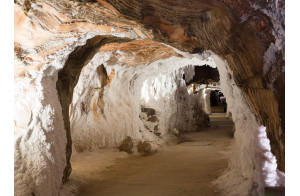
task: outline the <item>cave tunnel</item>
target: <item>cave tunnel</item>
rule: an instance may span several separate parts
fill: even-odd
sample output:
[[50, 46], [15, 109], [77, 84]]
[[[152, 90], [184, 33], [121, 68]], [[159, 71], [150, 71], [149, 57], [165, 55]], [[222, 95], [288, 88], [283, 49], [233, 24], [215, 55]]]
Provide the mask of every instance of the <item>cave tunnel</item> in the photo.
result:
[[239, 195], [284, 195], [285, 181], [284, 45], [284, 1], [269, 2], [261, 1], [256, 2], [212, 0], [168, 1], [118, 1], [110, 0], [98, 1], [64, 0], [26, 1], [16, 0], [14, 5], [15, 25], [14, 59], [15, 63], [15, 151], [14, 190], [16, 196], [91, 195]]

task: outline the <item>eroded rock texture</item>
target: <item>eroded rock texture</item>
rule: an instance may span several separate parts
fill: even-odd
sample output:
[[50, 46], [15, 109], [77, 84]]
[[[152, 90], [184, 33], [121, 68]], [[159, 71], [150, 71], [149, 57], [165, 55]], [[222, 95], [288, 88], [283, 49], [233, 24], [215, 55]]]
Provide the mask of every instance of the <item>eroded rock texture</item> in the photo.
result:
[[243, 91], [251, 103], [256, 115], [267, 128], [269, 137], [271, 141], [272, 151], [276, 156], [278, 160], [279, 168], [284, 171], [284, 91], [283, 86], [279, 87], [275, 82], [283, 77], [284, 63], [284, 1], [278, 1], [274, 2], [262, 1], [198, 1], [137, 1], [129, 3], [125, 1], [108, 1], [114, 8], [125, 17], [132, 20], [138, 21], [154, 32], [154, 38], [163, 42], [168, 43], [182, 50], [192, 52], [200, 52], [206, 50], [211, 50], [221, 56], [228, 62], [230, 67], [233, 72], [233, 76], [238, 85]]
[[[243, 127], [238, 125], [236, 138], [243, 138], [245, 133], [252, 130], [254, 135], [256, 126], [264, 125], [270, 140], [272, 153], [276, 156], [278, 167], [283, 172], [285, 168], [284, 155], [285, 139], [284, 104], [284, 1], [248, 0], [169, 0], [165, 1], [147, 0], [116, 1], [112, 0], [82, 1], [72, 0], [16, 0], [14, 9], [15, 17], [15, 93], [16, 100], [15, 131], [16, 136], [15, 159], [15, 185], [16, 195], [57, 195], [61, 180], [66, 181], [71, 171], [70, 159], [73, 139], [73, 147], [79, 151], [93, 148], [118, 146], [128, 135], [138, 142], [149, 142], [153, 145], [161, 144], [165, 137], [173, 131], [175, 115], [169, 115], [171, 111], [161, 107], [165, 101], [175, 114], [176, 100], [174, 96], [182, 84], [176, 79], [188, 64], [201, 66], [208, 65], [219, 69], [221, 80], [226, 88], [227, 96], [231, 96], [234, 104], [234, 97], [240, 96], [245, 103], [240, 108], [248, 107], [246, 118], [233, 115], [233, 119], [248, 121], [252, 126]], [[84, 135], [86, 129], [76, 129], [71, 136], [72, 127], [76, 127], [77, 114], [84, 116], [95, 126], [111, 122], [124, 122], [124, 126], [116, 126], [113, 132], [104, 132], [108, 127], [101, 128], [99, 132], [92, 131], [95, 135]], [[141, 108], [146, 102], [159, 111], [150, 121], [140, 119]], [[107, 71], [107, 83], [100, 82], [101, 74], [95, 75], [97, 67], [102, 64]], [[240, 140], [236, 142], [236, 148], [245, 147], [245, 152], [253, 150], [251, 141], [244, 143]], [[116, 109], [121, 106], [127, 108], [127, 112], [117, 116], [109, 112], [112, 108]], [[242, 175], [245, 178], [254, 178], [251, 172], [255, 164], [250, 163], [243, 167], [250, 171]], [[126, 89], [115, 90], [126, 82]], [[172, 89], [167, 93], [160, 91], [166, 87]], [[35, 154], [36, 160], [28, 157], [30, 153]], [[30, 144], [44, 146], [41, 150]], [[133, 98], [142, 95], [144, 101]], [[110, 100], [112, 95], [121, 99]], [[80, 108], [80, 113], [76, 113], [76, 108]], [[77, 104], [73, 101], [84, 100]], [[166, 81], [170, 86], [163, 86]], [[42, 169], [38, 168], [42, 161]], [[160, 102], [154, 102], [163, 97]], [[70, 116], [74, 123], [70, 123]], [[126, 124], [130, 120], [132, 124]]]

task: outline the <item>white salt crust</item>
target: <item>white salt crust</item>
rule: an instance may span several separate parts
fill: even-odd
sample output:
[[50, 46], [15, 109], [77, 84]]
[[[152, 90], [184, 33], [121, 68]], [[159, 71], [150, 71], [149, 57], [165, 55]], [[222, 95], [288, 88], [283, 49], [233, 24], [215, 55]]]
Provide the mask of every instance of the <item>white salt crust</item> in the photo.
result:
[[[78, 83], [74, 90], [73, 101], [70, 108], [71, 131], [75, 149], [80, 149], [89, 150], [107, 147], [117, 147], [123, 139], [129, 136], [133, 138], [135, 143], [146, 140], [152, 144], [154, 149], [166, 141], [171, 131], [175, 128], [174, 123], [181, 127], [186, 127], [186, 131], [195, 129], [196, 119], [193, 119], [193, 111], [192, 106], [196, 104], [200, 105], [200, 95], [195, 95], [191, 96], [187, 92], [184, 80], [181, 78], [184, 72], [189, 79], [192, 79], [194, 72], [193, 65], [200, 65], [209, 64], [210, 61], [205, 56], [197, 55], [190, 56], [184, 52], [185, 58], [173, 57], [134, 67], [128, 67], [117, 64], [108, 66], [106, 60], [110, 59], [112, 54], [108, 52], [99, 52], [94, 57], [81, 72]], [[92, 108], [93, 100], [99, 96], [99, 92], [92, 89], [101, 87], [99, 78], [95, 71], [100, 64], [104, 64], [109, 75], [113, 68], [116, 73], [110, 85], [105, 87], [103, 98], [105, 104], [103, 114], [98, 109], [99, 118], [95, 118], [92, 109], [86, 112], [82, 111], [82, 105]], [[159, 122], [149, 122], [141, 111], [141, 106], [155, 109]], [[159, 137], [154, 134], [154, 129], [156, 125], [161, 135]], [[178, 97], [179, 94], [185, 98]], [[191, 106], [190, 110], [186, 106]]]

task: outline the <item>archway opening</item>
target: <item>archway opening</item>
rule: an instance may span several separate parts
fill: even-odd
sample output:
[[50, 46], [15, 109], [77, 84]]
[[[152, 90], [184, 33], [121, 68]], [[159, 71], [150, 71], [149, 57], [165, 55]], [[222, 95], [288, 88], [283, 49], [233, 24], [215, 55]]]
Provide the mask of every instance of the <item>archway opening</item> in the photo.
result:
[[[88, 152], [124, 146], [122, 150], [130, 153], [138, 152], [145, 155], [158, 151], [164, 144], [168, 143], [173, 136], [183, 138], [183, 143], [187, 142], [190, 138], [179, 137], [189, 132], [201, 130], [209, 125], [209, 119], [206, 112], [204, 99], [204, 92], [215, 90], [219, 86], [229, 99], [229, 107], [234, 113], [242, 111], [242, 116], [234, 115], [234, 119], [241, 131], [244, 122], [248, 122], [248, 135], [235, 135], [240, 141], [247, 137], [255, 137], [251, 130], [258, 126], [257, 122], [249, 107], [245, 102], [241, 91], [236, 87], [226, 63], [212, 52], [207, 52], [192, 55], [175, 50], [181, 55], [158, 59], [146, 65], [128, 66], [126, 61], [119, 61], [124, 56], [132, 55], [122, 51], [116, 51], [120, 55], [116, 60], [114, 51], [107, 52], [99, 47], [94, 55], [85, 65], [78, 76], [78, 82], [74, 89], [72, 102], [69, 109], [70, 121], [70, 127], [73, 143], [73, 149], [75, 153]], [[233, 150], [229, 163], [229, 169], [233, 165], [238, 167], [226, 174], [238, 182], [238, 177], [242, 171], [249, 177], [249, 181], [245, 182], [243, 186], [250, 187], [256, 174], [260, 172], [252, 169], [256, 162], [250, 157], [255, 155], [250, 143], [241, 143], [237, 142]], [[211, 67], [218, 73], [217, 66], [220, 71], [220, 81], [211, 76], [204, 79], [195, 73], [202, 67], [207, 70]], [[241, 156], [246, 150], [250, 156], [238, 162], [232, 162], [237, 156]], [[216, 184], [224, 184], [225, 180], [221, 178]], [[242, 119], [244, 115], [250, 117], [252, 121], [246, 118]], [[245, 104], [234, 105], [233, 101]], [[227, 189], [232, 186], [226, 183]], [[259, 185], [255, 190], [262, 189]], [[233, 130], [228, 129], [226, 134]], [[219, 126], [213, 126], [214, 130]], [[198, 73], [207, 73], [198, 71]]]
[[[216, 156], [216, 148], [221, 149], [228, 146], [231, 141], [216, 146], [212, 144], [226, 135], [230, 128], [221, 133], [221, 127], [214, 126], [209, 129], [210, 125], [209, 116], [205, 111], [202, 91], [208, 82], [212, 82], [212, 77], [206, 77], [205, 72], [201, 71], [202, 77], [197, 76], [197, 70], [202, 66], [207, 70], [211, 67], [216, 70], [213, 60], [207, 55], [201, 55], [197, 54], [190, 57], [188, 53], [183, 53], [179, 51], [182, 57], [171, 57], [154, 61], [146, 66], [141, 65], [133, 67], [122, 65], [116, 60], [112, 60], [114, 53], [101, 52], [100, 48], [98, 52], [82, 70], [74, 90], [72, 102], [70, 106], [70, 124], [72, 136], [74, 156], [71, 161], [73, 168], [73, 174], [71, 174], [71, 181], [82, 179], [87, 184], [94, 186], [92, 182], [100, 179], [91, 179], [87, 173], [96, 171], [105, 175], [109, 180], [112, 176], [102, 171], [111, 157], [125, 158], [125, 157], [153, 155], [149, 159], [158, 165], [165, 162], [158, 163], [155, 157], [164, 149], [166, 145], [171, 145], [169, 153], [164, 154], [166, 159], [174, 160], [172, 154], [177, 153], [181, 160], [177, 160], [173, 165], [190, 165], [181, 162], [187, 158], [193, 160], [192, 168], [197, 168], [202, 159], [206, 165], [206, 160], [211, 160]], [[204, 150], [202, 155], [206, 154], [207, 159], [198, 156], [194, 159], [192, 153], [197, 152], [197, 145], [211, 147], [211, 151]], [[222, 159], [217, 159], [215, 164], [225, 169], [227, 165], [227, 157], [218, 156]], [[87, 191], [92, 187], [82, 185], [78, 182], [81, 194], [92, 193]], [[150, 164], [138, 158], [138, 163], [133, 163], [128, 159], [123, 159], [124, 163], [135, 165], [142, 162], [146, 165]], [[213, 181], [213, 177], [217, 177], [217, 173], [208, 170], [207, 175], [211, 174], [207, 182]], [[102, 158], [102, 162], [97, 162], [98, 167], [87, 161], [93, 159], [97, 160]], [[119, 153], [116, 147], [129, 154]], [[120, 59], [128, 54], [120, 52]], [[213, 190], [205, 185], [208, 192]], [[114, 174], [122, 176], [122, 170], [118, 173]], [[124, 166], [114, 165], [120, 169]], [[103, 82], [102, 78], [106, 78], [107, 82]], [[177, 170], [178, 174], [185, 170]], [[137, 172], [142, 172], [138, 170], [131, 170]], [[212, 130], [213, 136], [209, 135]], [[104, 177], [99, 174], [99, 178]], [[226, 136], [230, 140], [232, 139]]]
[[212, 113], [225, 113], [227, 112], [227, 108], [226, 99], [224, 95], [221, 90], [212, 90], [210, 93], [210, 105], [212, 109]]

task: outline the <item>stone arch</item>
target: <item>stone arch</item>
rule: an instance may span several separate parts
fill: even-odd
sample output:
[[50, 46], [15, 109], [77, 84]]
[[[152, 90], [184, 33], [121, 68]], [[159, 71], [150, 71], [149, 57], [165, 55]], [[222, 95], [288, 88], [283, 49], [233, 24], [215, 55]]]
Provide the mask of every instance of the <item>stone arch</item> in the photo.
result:
[[71, 172], [71, 167], [70, 160], [72, 152], [72, 140], [70, 130], [69, 107], [72, 101], [73, 94], [73, 90], [77, 83], [81, 70], [91, 59], [96, 53], [98, 48], [107, 43], [116, 42], [122, 42], [129, 41], [129, 39], [123, 38], [119, 38], [108, 36], [96, 36], [86, 41], [85, 45], [77, 47], [69, 56], [62, 70], [58, 71], [58, 79], [56, 85], [57, 90], [62, 109], [64, 124], [66, 131], [67, 140], [66, 151], [66, 157], [67, 165], [64, 170], [63, 177], [63, 183], [66, 182]]

